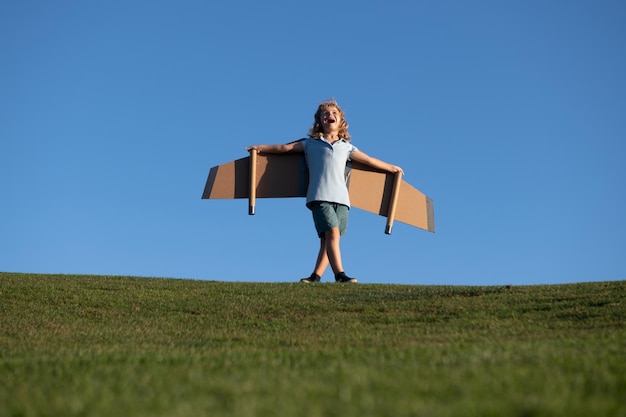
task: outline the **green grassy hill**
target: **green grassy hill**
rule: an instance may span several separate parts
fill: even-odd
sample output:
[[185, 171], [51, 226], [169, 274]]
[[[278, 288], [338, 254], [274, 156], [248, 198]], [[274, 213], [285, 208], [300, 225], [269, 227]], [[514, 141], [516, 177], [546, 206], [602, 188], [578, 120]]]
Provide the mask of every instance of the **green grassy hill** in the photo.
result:
[[39, 275], [0, 273], [0, 416], [342, 416], [626, 416], [626, 281], [547, 286], [507, 287], [237, 283], [123, 277]]

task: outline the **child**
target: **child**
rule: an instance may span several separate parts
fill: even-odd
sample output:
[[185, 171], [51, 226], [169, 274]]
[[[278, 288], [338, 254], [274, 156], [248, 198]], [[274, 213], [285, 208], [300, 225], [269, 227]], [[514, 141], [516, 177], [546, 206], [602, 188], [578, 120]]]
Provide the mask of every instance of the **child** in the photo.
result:
[[350, 143], [350, 135], [348, 131], [348, 125], [343, 112], [333, 98], [320, 104], [314, 116], [314, 123], [309, 132], [309, 138], [304, 140], [287, 144], [269, 145], [253, 145], [246, 149], [264, 153], [305, 152], [309, 174], [309, 185], [307, 193], [306, 205], [312, 212], [314, 222], [320, 241], [320, 247], [313, 273], [309, 277], [299, 280], [304, 283], [320, 282], [321, 278], [329, 263], [335, 275], [335, 281], [343, 283], [356, 283], [357, 280], [346, 275], [342, 263], [340, 251], [340, 236], [346, 232], [350, 204], [345, 175], [345, 167], [348, 160], [352, 160], [366, 164], [378, 169], [391, 172], [402, 172], [401, 168], [369, 156]]

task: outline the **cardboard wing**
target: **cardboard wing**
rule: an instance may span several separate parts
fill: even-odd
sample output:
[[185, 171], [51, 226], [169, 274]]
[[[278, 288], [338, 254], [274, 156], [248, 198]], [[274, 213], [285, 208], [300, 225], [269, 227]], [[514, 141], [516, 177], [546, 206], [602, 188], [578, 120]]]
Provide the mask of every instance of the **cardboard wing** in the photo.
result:
[[[269, 154], [261, 154], [251, 151], [250, 156], [211, 168], [202, 196], [203, 199], [228, 199], [247, 198], [249, 202], [249, 214], [255, 214], [256, 198], [306, 197], [308, 181], [308, 173], [303, 153]], [[390, 234], [395, 220], [429, 231], [435, 232], [433, 203], [431, 199], [403, 180], [402, 175], [379, 171], [357, 162], [350, 162], [346, 168], [347, 183], [352, 206], [387, 218], [385, 233]]]

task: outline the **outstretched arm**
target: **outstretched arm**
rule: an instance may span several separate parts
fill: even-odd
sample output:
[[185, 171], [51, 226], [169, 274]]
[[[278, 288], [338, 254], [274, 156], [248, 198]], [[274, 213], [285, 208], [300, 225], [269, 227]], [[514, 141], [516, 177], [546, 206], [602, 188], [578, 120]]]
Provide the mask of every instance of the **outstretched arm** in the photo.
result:
[[361, 151], [356, 150], [350, 154], [350, 158], [355, 161], [359, 162], [377, 169], [394, 173], [400, 172], [403, 173], [403, 169], [398, 166], [393, 165], [378, 159], [370, 156]]
[[246, 148], [247, 151], [254, 150], [260, 153], [275, 153], [298, 152], [304, 152], [304, 146], [301, 141], [297, 141], [286, 144], [266, 145], [253, 145]]

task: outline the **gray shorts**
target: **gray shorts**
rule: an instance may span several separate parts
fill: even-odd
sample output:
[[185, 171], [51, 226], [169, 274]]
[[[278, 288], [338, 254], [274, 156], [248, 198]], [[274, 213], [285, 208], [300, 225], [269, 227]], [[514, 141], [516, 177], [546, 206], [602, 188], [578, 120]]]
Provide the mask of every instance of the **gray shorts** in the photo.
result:
[[313, 202], [307, 205], [312, 212], [315, 227], [319, 237], [323, 237], [325, 233], [335, 227], [339, 228], [340, 235], [344, 235], [347, 229], [348, 219], [349, 207], [342, 204], [325, 202]]

